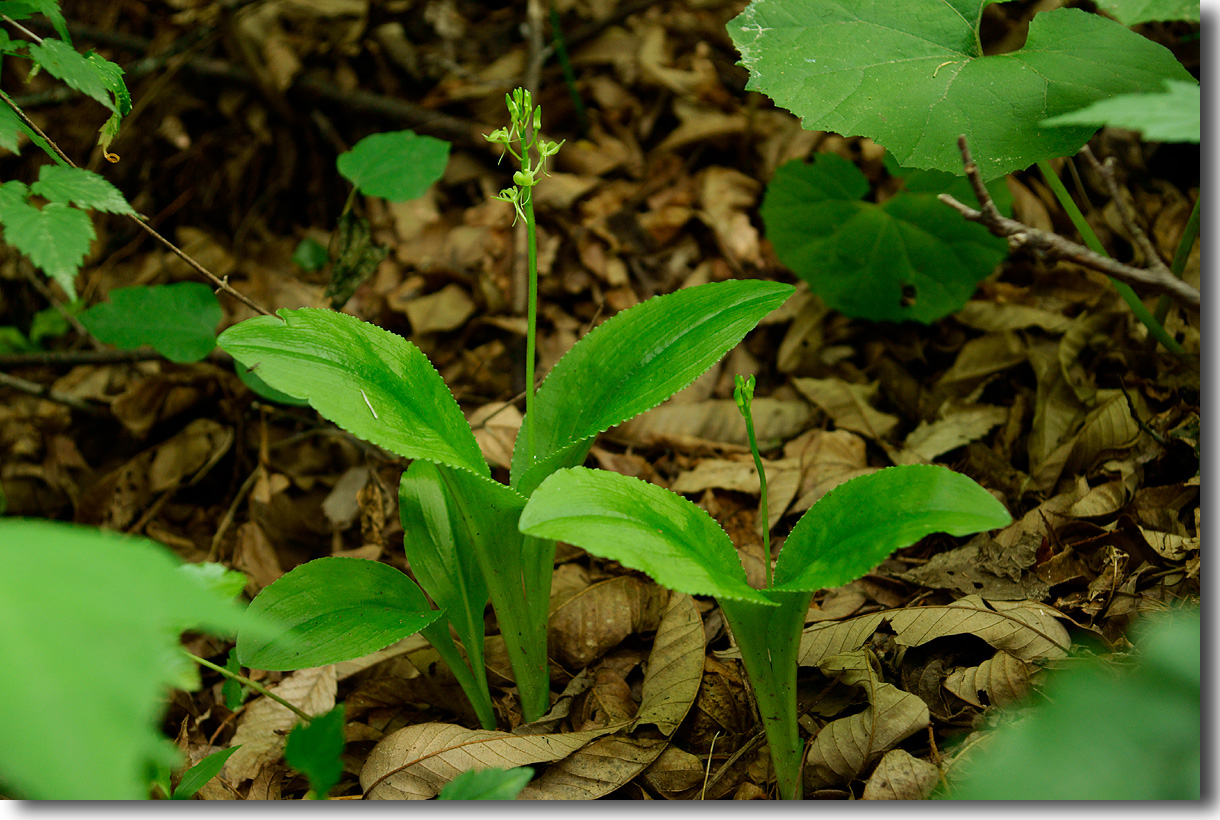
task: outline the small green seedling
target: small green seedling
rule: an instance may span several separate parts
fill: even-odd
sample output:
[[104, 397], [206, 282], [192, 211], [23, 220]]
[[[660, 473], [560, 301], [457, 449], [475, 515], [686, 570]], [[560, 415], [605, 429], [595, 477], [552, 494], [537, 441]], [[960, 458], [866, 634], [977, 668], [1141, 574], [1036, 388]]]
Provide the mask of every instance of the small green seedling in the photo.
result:
[[[513, 452], [509, 485], [496, 482], [456, 401], [427, 357], [409, 341], [348, 315], [317, 309], [281, 310], [278, 317], [251, 318], [221, 333], [218, 344], [273, 388], [300, 399], [349, 432], [413, 462], [400, 481], [399, 496], [405, 550], [417, 583], [388, 566], [352, 559], [319, 559], [298, 567], [262, 591], [250, 609], [278, 618], [285, 637], [308, 645], [281, 650], [278, 640], [259, 642], [238, 634], [238, 655], [244, 665], [272, 669], [295, 669], [359, 657], [419, 628], [453, 671], [485, 729], [496, 726], [483, 662], [484, 610], [491, 599], [512, 667], [526, 721], [538, 720], [551, 706], [546, 650], [548, 609], [555, 542], [522, 534], [517, 521], [531, 494], [554, 471], [583, 463], [596, 435], [655, 406], [693, 382], [793, 293], [790, 285], [755, 281], [727, 281], [684, 289], [625, 310], [586, 335], [559, 361], [538, 390], [527, 390], [527, 412]], [[527, 382], [532, 388], [537, 289], [532, 190], [560, 145], [540, 138], [541, 112], [523, 89], [506, 96], [511, 125], [488, 136], [521, 162], [513, 187], [501, 193], [527, 225], [530, 269]], [[429, 609], [425, 591], [438, 609]]]
[[[790, 532], [765, 589], [752, 589], [729, 537], [705, 511], [675, 493], [631, 477], [577, 467], [560, 470], [548, 477], [532, 495], [519, 520], [521, 531], [535, 537], [562, 540], [645, 573], [674, 592], [715, 596], [738, 644], [767, 737], [781, 798], [800, 798], [802, 791], [801, 769], [804, 745], [799, 733], [796, 694], [797, 650], [813, 591], [837, 587], [863, 576], [893, 552], [935, 531], [962, 536], [1007, 525], [1012, 519], [1001, 504], [971, 479], [940, 466], [916, 465], [889, 468], [842, 483], [813, 505]], [[734, 395], [750, 429], [752, 383], [740, 381]]]
[[534, 768], [527, 766], [505, 769], [493, 767], [462, 772], [445, 786], [437, 798], [439, 800], [514, 800], [534, 776]]

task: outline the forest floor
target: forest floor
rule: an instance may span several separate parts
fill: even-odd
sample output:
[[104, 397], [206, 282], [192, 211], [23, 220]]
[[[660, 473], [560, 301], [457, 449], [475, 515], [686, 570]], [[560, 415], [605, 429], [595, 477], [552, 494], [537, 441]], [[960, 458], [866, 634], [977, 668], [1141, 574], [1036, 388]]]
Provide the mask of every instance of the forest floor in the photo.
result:
[[[567, 141], [537, 193], [540, 240], [539, 374], [593, 326], [646, 298], [695, 284], [741, 277], [800, 282], [776, 257], [757, 214], [765, 186], [781, 163], [829, 151], [852, 161], [869, 177], [875, 202], [894, 194], [875, 142], [802, 129], [798, 120], [752, 91], [725, 28], [743, 0], [557, 0], [582, 111], [552, 57], [549, 17], [531, 29], [526, 0], [184, 0], [63, 2], [76, 42], [126, 67], [135, 108], [111, 149], [122, 158], [109, 166], [95, 145], [98, 108], [36, 77], [19, 103], [80, 165], [104, 172], [156, 228], [239, 291], [271, 309], [327, 305], [328, 268], [309, 274], [293, 263], [294, 248], [308, 236], [326, 246], [350, 190], [334, 159], [367, 134], [408, 128], [453, 142], [446, 175], [420, 199], [400, 205], [365, 197], [356, 206], [389, 254], [342, 309], [414, 341], [432, 360], [465, 411], [498, 478], [506, 476], [524, 386], [524, 235], [509, 205], [492, 199], [512, 175], [481, 135], [504, 123], [504, 93], [525, 81], [543, 107], [548, 138]], [[962, 627], [914, 641], [888, 620], [910, 607], [972, 606], [982, 631], [997, 612], [1019, 639], [1047, 617], [1088, 654], [1121, 651], [1140, 616], [1199, 596], [1199, 316], [1173, 308], [1166, 326], [1190, 354], [1181, 359], [1154, 345], [1103, 275], [1014, 253], [959, 312], [931, 324], [870, 322], [831, 311], [804, 285], [723, 361], [668, 403], [599, 437], [588, 463], [670, 487], [701, 505], [729, 532], [753, 583], [763, 578], [758, 479], [732, 395], [734, 373], [758, 376], [756, 421], [769, 481], [773, 541], [836, 483], [894, 464], [938, 462], [973, 478], [1003, 501], [1015, 518], [1008, 529], [967, 540], [935, 535], [899, 552], [859, 581], [815, 595], [801, 661], [801, 725], [810, 735], [837, 721], [857, 721], [866, 749], [821, 744], [807, 766], [806, 794], [819, 797], [925, 797], [996, 711], [1027, 696], [1056, 652], [1018, 657]], [[42, 360], [0, 355], [0, 369], [93, 406], [90, 412], [0, 387], [0, 476], [10, 515], [70, 520], [145, 535], [190, 561], [216, 560], [248, 574], [250, 596], [296, 565], [325, 555], [363, 556], [409, 571], [395, 499], [404, 461], [342, 432], [307, 408], [277, 406], [248, 391], [220, 350], [195, 365], [119, 351], [100, 363], [90, 338], [70, 332]], [[693, 638], [706, 643], [701, 682], [674, 733], [624, 732], [546, 765], [525, 796], [742, 799], [774, 794], [766, 743], [715, 601], [696, 598]], [[654, 636], [676, 597], [638, 573], [561, 545], [554, 570], [550, 646], [555, 704], [545, 730], [561, 734], [604, 725], [638, 710]], [[411, 638], [369, 659], [296, 673], [251, 673], [312, 714], [346, 703], [345, 776], [331, 796], [357, 799], [368, 752], [392, 731], [426, 722], [478, 726], [455, 681], [424, 640]], [[251, 705], [230, 712], [210, 672], [201, 691], [173, 693], [165, 729], [192, 761], [240, 742], [244, 748], [200, 794], [208, 799], [299, 799], [308, 786], [281, 758], [288, 711]], [[1117, 156], [1121, 183], [1162, 256], [1171, 259], [1199, 189], [1199, 148], [1144, 143], [1128, 132], [1106, 131], [1092, 142], [1099, 156]], [[190, 268], [118, 217], [105, 218], [78, 286], [90, 305], [117, 287], [196, 280]], [[1108, 194], [1084, 163], [1056, 163], [1103, 242], [1118, 259], [1140, 261]], [[34, 282], [28, 265], [9, 250], [0, 268], [0, 324], [20, 325], [62, 295]], [[1077, 239], [1071, 223], [1035, 170], [1009, 177], [1017, 219]], [[887, 691], [845, 685], [819, 670], [824, 644], [853, 629]], [[501, 730], [522, 724], [505, 654], [489, 609], [488, 665]], [[1063, 3], [1014, 1], [985, 8], [988, 45], [1018, 42], [1034, 12]], [[1189, 26], [1142, 26], [1197, 74], [1199, 45]], [[4, 159], [4, 179], [30, 179], [35, 152]], [[196, 636], [190, 651], [223, 664], [230, 645]], [[224, 328], [254, 314], [223, 293]], [[1185, 278], [1199, 285], [1197, 244]]]

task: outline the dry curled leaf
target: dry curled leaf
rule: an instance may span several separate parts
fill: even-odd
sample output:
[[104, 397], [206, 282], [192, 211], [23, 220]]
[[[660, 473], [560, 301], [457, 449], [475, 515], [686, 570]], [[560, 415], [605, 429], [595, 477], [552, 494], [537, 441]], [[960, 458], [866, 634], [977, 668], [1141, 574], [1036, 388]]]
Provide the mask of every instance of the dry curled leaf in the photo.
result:
[[549, 644], [552, 657], [565, 666], [574, 669], [584, 668], [631, 635], [656, 629], [669, 596], [668, 591], [652, 582], [624, 575], [587, 586], [566, 599], [551, 612], [549, 623]]
[[1023, 660], [1054, 659], [1064, 657], [1072, 643], [1065, 628], [1058, 621], [1059, 613], [1047, 606], [1031, 601], [1016, 602], [990, 601], [971, 595], [945, 606], [932, 606], [900, 610], [889, 614], [888, 618], [896, 633], [896, 642], [906, 646], [918, 646], [940, 637], [971, 634], [985, 641], [997, 649], [1005, 651]]
[[808, 746], [805, 774], [807, 789], [814, 790], [843, 784], [860, 776], [870, 762], [906, 738], [928, 726], [930, 719], [928, 707], [920, 698], [881, 681], [865, 650], [827, 657], [819, 665], [823, 672], [845, 684], [861, 687], [866, 693], [870, 703], [862, 712], [832, 721], [821, 729]]
[[1009, 707], [1019, 702], [1030, 692], [1032, 670], [1029, 664], [1004, 651], [1000, 651], [992, 658], [974, 667], [957, 669], [944, 680], [944, 687], [959, 698], [979, 708], [990, 706]]
[[898, 417], [878, 410], [871, 405], [879, 390], [879, 385], [854, 384], [835, 378], [823, 379], [800, 378], [792, 380], [792, 384], [813, 403], [817, 405], [831, 417], [837, 428], [852, 431], [875, 440], [884, 439], [899, 423]]
[[902, 749], [893, 749], [884, 755], [865, 785], [862, 799], [869, 800], [922, 800], [928, 797], [939, 781], [940, 773], [935, 764], [919, 759]]
[[[229, 746], [242, 746], [226, 762], [221, 775], [233, 783], [254, 778], [266, 764], [277, 760], [281, 757], [288, 733], [299, 720], [291, 711], [266, 697], [253, 701], [246, 709]], [[270, 690], [309, 715], [319, 715], [332, 709], [336, 703], [337, 682], [334, 665], [295, 671]]]

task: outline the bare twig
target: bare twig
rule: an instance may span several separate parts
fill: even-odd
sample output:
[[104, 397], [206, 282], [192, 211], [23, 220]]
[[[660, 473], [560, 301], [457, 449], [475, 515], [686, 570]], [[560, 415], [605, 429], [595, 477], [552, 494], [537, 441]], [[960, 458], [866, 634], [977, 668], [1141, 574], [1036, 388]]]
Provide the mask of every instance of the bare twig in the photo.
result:
[[978, 210], [966, 206], [948, 194], [938, 195], [941, 201], [958, 211], [967, 220], [981, 224], [997, 236], [1006, 238], [1011, 249], [1027, 248], [1052, 259], [1063, 259], [1100, 272], [1112, 278], [1151, 293], [1165, 294], [1197, 312], [1200, 308], [1200, 292], [1174, 276], [1161, 263], [1159, 269], [1153, 260], [1160, 261], [1153, 253], [1150, 269], [1132, 267], [1096, 253], [1057, 234], [1035, 228], [1000, 214], [985, 186], [967, 145], [966, 137], [962, 136], [957, 140], [963, 159], [964, 169], [980, 205]]
[[[227, 280], [218, 277], [161, 235], [136, 214], [126, 214], [129, 218], [192, 268], [216, 285], [219, 290], [223, 291], [262, 315], [273, 315], [270, 311], [254, 302], [228, 284]], [[8, 95], [0, 90], [0, 99], [35, 133], [71, 168], [79, 167], [18, 107]]]
[[1104, 163], [1098, 160], [1087, 144], [1081, 152], [1106, 185], [1107, 191], [1117, 207], [1120, 220], [1135, 244], [1145, 256], [1148, 268], [1163, 276], [1176, 278], [1165, 263], [1145, 232], [1139, 224], [1133, 211], [1118, 184], [1114, 168], [1115, 160], [1110, 156]]
[[0, 373], [0, 387], [9, 387], [30, 395], [64, 405], [93, 416], [104, 416], [109, 414], [105, 408], [91, 404], [81, 399], [56, 391], [47, 385], [43, 385], [1, 372]]

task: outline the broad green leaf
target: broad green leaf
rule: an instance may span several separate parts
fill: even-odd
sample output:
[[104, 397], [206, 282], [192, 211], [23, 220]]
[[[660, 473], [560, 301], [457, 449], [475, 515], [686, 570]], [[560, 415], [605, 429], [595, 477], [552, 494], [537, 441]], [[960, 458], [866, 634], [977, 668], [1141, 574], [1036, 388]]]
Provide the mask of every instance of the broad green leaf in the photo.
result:
[[1117, 665], [1096, 659], [1082, 659], [1060, 670], [1049, 670], [1041, 686], [1046, 701], [1028, 709], [1018, 720], [1000, 726], [971, 747], [955, 765], [948, 795], [957, 800], [1199, 800], [1201, 793], [1201, 623], [1197, 608], [1151, 617], [1136, 639], [1132, 662]]
[[937, 531], [959, 536], [997, 528], [1011, 524], [1011, 516], [996, 498], [968, 477], [938, 465], [911, 465], [888, 468], [849, 480], [828, 492], [800, 519], [785, 542], [775, 567], [775, 588], [783, 590], [814, 590], [839, 587], [865, 575], [893, 552]]
[[1094, 103], [1084, 108], [1045, 120], [1043, 124], [1056, 127], [1081, 125], [1096, 128], [1105, 126], [1116, 127], [1140, 131], [1146, 141], [1200, 143], [1201, 96], [1199, 84], [1174, 81], [1166, 81], [1164, 90], [1158, 93], [1145, 93], [1121, 95]]
[[355, 435], [404, 457], [429, 459], [487, 476], [491, 474], [477, 443], [457, 403], [427, 357], [410, 341], [351, 316], [324, 309], [279, 310], [279, 318], [266, 316], [247, 320], [224, 331], [216, 342], [247, 368], [256, 368], [257, 375], [271, 387], [296, 398], [306, 399], [320, 414]]
[[528, 765], [509, 769], [493, 767], [462, 772], [443, 788], [437, 798], [439, 800], [514, 800], [534, 776], [534, 769]]
[[[887, 152], [883, 156], [883, 164], [890, 175], [901, 179], [904, 190], [913, 193], [924, 193], [936, 195], [948, 193], [961, 202], [973, 205], [977, 201], [970, 183], [965, 177], [938, 170], [905, 168], [899, 165], [891, 153]], [[1011, 216], [1012, 212], [1013, 196], [1004, 176], [992, 180], [985, 185], [999, 211], [1003, 214]]]
[[868, 180], [853, 163], [834, 154], [818, 154], [813, 164], [795, 160], [780, 167], [768, 187], [760, 211], [777, 255], [831, 307], [847, 315], [877, 321], [913, 320], [930, 323], [964, 306], [981, 282], [1007, 254], [1007, 243], [979, 224], [969, 223], [930, 194], [908, 192], [891, 197], [879, 205], [860, 200], [869, 190]]
[[50, 201], [76, 205], [81, 208], [97, 210], [110, 213], [135, 214], [134, 210], [117, 188], [99, 174], [84, 169], [44, 164], [40, 170], [39, 181], [30, 186], [31, 193], [45, 197]]
[[618, 314], [588, 333], [556, 364], [534, 397], [534, 445], [528, 443], [530, 419], [524, 421], [512, 456], [512, 485], [525, 496], [556, 468], [580, 464], [596, 435], [656, 406], [691, 383], [743, 339], [754, 326], [792, 294], [792, 286], [770, 282], [734, 280], [688, 288], [644, 302]]
[[1134, 26], [1144, 22], [1159, 21], [1200, 21], [1200, 0], [1095, 0], [1097, 7], [1112, 16], [1125, 26]]
[[62, 81], [69, 86], [83, 93], [113, 111], [117, 108], [110, 91], [108, 79], [102, 70], [88, 59], [80, 54], [68, 43], [55, 39], [45, 39], [41, 43], [31, 45], [28, 49], [29, 55], [49, 73]]
[[256, 635], [248, 633], [244, 625], [238, 635], [237, 650], [239, 662], [250, 668], [283, 671], [316, 667], [364, 656], [412, 634], [436, 620], [442, 612], [431, 609], [418, 587], [404, 573], [385, 564], [357, 558], [330, 557], [314, 560], [293, 569], [261, 591], [247, 610], [248, 617], [276, 625], [276, 635]]
[[308, 400], [294, 397], [273, 388], [260, 378], [256, 370], [252, 370], [235, 361], [235, 372], [239, 379], [256, 394], [271, 401], [294, 406], [308, 406]]
[[311, 237], [306, 237], [299, 242], [292, 255], [292, 261], [306, 271], [314, 271], [319, 270], [326, 265], [329, 260], [327, 248], [319, 242]]
[[132, 107], [129, 92], [123, 79], [124, 73], [123, 69], [95, 52], [89, 52], [86, 56], [87, 61], [101, 77], [104, 84], [113, 96], [114, 102], [113, 111], [120, 118], [130, 113]]
[[83, 527], [45, 521], [0, 519], [0, 669], [0, 776], [8, 796], [60, 800], [142, 799], [147, 797], [149, 764], [176, 766], [174, 752], [160, 730], [167, 688], [182, 678], [177, 636], [182, 629], [204, 629], [222, 636], [242, 623], [241, 610], [227, 597], [215, 594], [178, 569], [180, 561], [165, 549], [146, 540]]
[[87, 213], [60, 203], [50, 203], [40, 208], [31, 205], [25, 198], [27, 187], [15, 180], [0, 185], [0, 222], [4, 225], [4, 240], [24, 254], [74, 298], [76, 294], [74, 280], [95, 236], [93, 225]]
[[805, 2], [801, 0], [754, 0], [727, 28], [752, 76], [746, 88], [761, 91], [802, 119], [804, 127], [870, 137], [894, 153], [902, 165], [963, 173], [956, 137], [965, 134], [985, 180], [1050, 158], [1075, 154], [1093, 133], [1088, 127], [1045, 129], [1040, 121], [1117, 94], [1157, 91], [1166, 78], [1190, 82], [1190, 76], [1169, 51], [1113, 21], [1076, 9], [1058, 9], [1035, 15], [1024, 47], [1011, 53], [983, 56], [978, 26], [987, 0], [843, 0], [839, 2]]
[[337, 159], [338, 172], [350, 181], [364, 194], [384, 198], [395, 203], [415, 199], [423, 195], [431, 184], [440, 178], [448, 162], [450, 144], [445, 141], [404, 130], [370, 135], [359, 141], [351, 150], [340, 155]]
[[345, 746], [344, 727], [345, 707], [341, 704], [324, 714], [316, 717], [307, 724], [298, 724], [290, 731], [284, 751], [284, 759], [291, 767], [304, 774], [308, 779], [314, 799], [325, 799], [330, 790], [338, 783], [343, 771], [342, 756]]
[[207, 755], [184, 773], [177, 787], [173, 791], [171, 799], [178, 800], [190, 799], [210, 780], [219, 773], [224, 764], [232, 754], [242, 747], [238, 745]]
[[727, 534], [705, 511], [675, 493], [642, 480], [606, 471], [574, 467], [553, 472], [532, 494], [520, 518], [519, 529], [525, 534], [574, 544], [591, 553], [646, 573], [661, 585], [677, 592], [769, 603], [763, 594], [748, 585], [743, 567]]
[[80, 314], [79, 319], [89, 332], [102, 341], [124, 349], [134, 349], [147, 344], [169, 360], [180, 363], [198, 361], [206, 357], [216, 345], [216, 328], [222, 318], [222, 310], [212, 289], [201, 283], [183, 282], [163, 285], [116, 288], [109, 293], [109, 301], [92, 306]]

